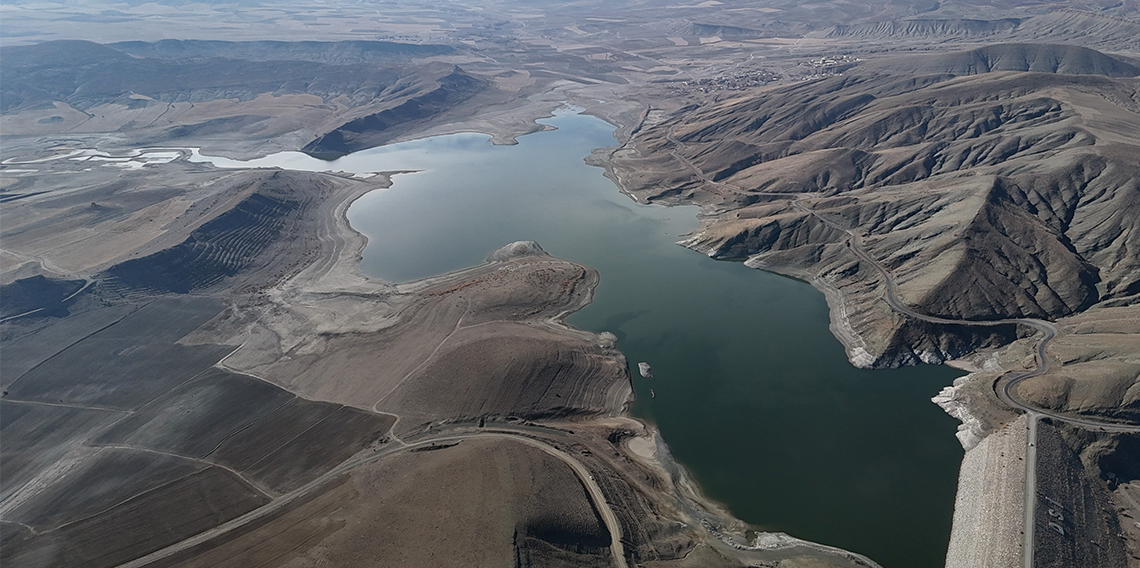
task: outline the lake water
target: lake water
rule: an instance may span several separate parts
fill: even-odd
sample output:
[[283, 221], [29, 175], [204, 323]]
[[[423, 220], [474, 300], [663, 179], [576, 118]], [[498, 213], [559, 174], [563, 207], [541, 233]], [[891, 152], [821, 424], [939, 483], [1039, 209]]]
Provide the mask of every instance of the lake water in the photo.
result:
[[[492, 251], [515, 240], [537, 240], [550, 254], [595, 267], [602, 276], [593, 303], [567, 320], [577, 328], [614, 332], [631, 365], [638, 399], [633, 413], [657, 425], [675, 457], [689, 469], [707, 495], [727, 505], [734, 515], [754, 525], [865, 554], [886, 567], [942, 567], [947, 546], [961, 450], [954, 435], [957, 422], [928, 400], [961, 373], [945, 367], [927, 366], [881, 371], [856, 370], [847, 361], [842, 347], [830, 333], [824, 296], [805, 283], [729, 262], [714, 261], [674, 243], [697, 226], [695, 207], [641, 206], [620, 193], [601, 171], [582, 162], [592, 149], [614, 145], [612, 125], [565, 109], [545, 122], [558, 130], [520, 137], [518, 146], [492, 146], [484, 134], [460, 134], [436, 137], [358, 152], [329, 163], [297, 153], [285, 153], [250, 162], [209, 158], [222, 167], [278, 166], [301, 170], [362, 172], [424, 170], [396, 176], [391, 190], [367, 193], [348, 210], [352, 226], [369, 237], [362, 264], [363, 273], [390, 281], [405, 281], [474, 265]], [[640, 360], [652, 364], [654, 379], [641, 379], [635, 367]]]

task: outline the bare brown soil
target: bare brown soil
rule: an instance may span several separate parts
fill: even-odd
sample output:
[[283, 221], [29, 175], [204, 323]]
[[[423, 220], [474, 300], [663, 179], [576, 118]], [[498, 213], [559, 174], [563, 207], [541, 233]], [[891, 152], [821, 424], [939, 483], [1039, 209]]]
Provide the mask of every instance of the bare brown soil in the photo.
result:
[[[1097, 14], [1002, 2], [854, 5], [724, 2], [623, 7], [595, 1], [566, 7], [494, 2], [477, 11], [397, 2], [380, 18], [360, 6], [296, 6], [268, 15], [248, 6], [212, 6], [177, 20], [177, 34], [153, 17], [146, 33], [231, 39], [240, 23], [242, 38], [413, 39], [419, 46], [170, 43], [121, 45], [47, 44], [57, 68], [20, 67], [20, 74], [43, 88], [5, 81], [3, 196], [2, 283], [96, 281], [70, 304], [0, 324], [3, 458], [0, 536], [5, 565], [109, 565], [141, 558], [172, 565], [459, 564], [517, 565], [866, 566], [865, 559], [803, 542], [768, 551], [745, 550], [744, 527], [703, 498], [646, 427], [622, 416], [630, 398], [627, 364], [611, 340], [567, 328], [560, 317], [586, 303], [598, 277], [592, 270], [538, 253], [513, 255], [457, 273], [399, 286], [364, 279], [355, 269], [363, 243], [343, 215], [354, 198], [389, 183], [384, 174], [362, 181], [333, 174], [219, 170], [181, 160], [129, 170], [113, 165], [138, 147], [174, 145], [245, 158], [291, 148], [331, 154], [382, 142], [467, 130], [488, 131], [499, 144], [542, 128], [533, 121], [568, 100], [618, 125], [619, 148], [590, 158], [639, 201], [701, 203], [711, 215], [691, 247], [806, 278], [829, 290], [837, 330], [863, 365], [939, 360], [992, 345], [975, 359], [995, 361], [956, 390], [985, 436], [1015, 419], [989, 388], [1000, 370], [1029, 367], [1033, 340], [1008, 329], [950, 329], [907, 320], [880, 303], [881, 283], [845, 249], [842, 234], [791, 206], [787, 193], [814, 191], [811, 207], [866, 233], [866, 246], [896, 274], [906, 300], [936, 314], [1064, 316], [1049, 355], [1064, 364], [1021, 385], [1021, 397], [1065, 412], [1128, 419], [1134, 413], [1135, 249], [1129, 194], [1135, 151], [1135, 79], [1124, 78], [1140, 52], [1126, 2]], [[953, 78], [930, 73], [962, 73], [962, 56], [939, 57], [939, 70], [874, 60], [899, 48], [969, 53], [993, 70], [1062, 72], [1091, 67], [1109, 79], [995, 73]], [[59, 38], [60, 28], [19, 2], [5, 13], [5, 45]], [[52, 14], [88, 23], [77, 32], [134, 41], [140, 19], [63, 6]], [[1054, 48], [1050, 57], [1015, 57], [985, 44], [1028, 40], [1099, 48], [1103, 53]], [[478, 438], [433, 442], [431, 437], [498, 427], [556, 449], [571, 463], [516, 440]], [[902, 79], [866, 78], [875, 67], [912, 66]], [[1088, 483], [1102, 483], [1109, 464], [1086, 459]], [[622, 546], [614, 549], [601, 512], [617, 518]], [[194, 472], [172, 481], [157, 471], [170, 462]], [[83, 65], [119, 69], [109, 86]], [[1125, 510], [1131, 484], [1121, 483], [1113, 496]], [[150, 455], [117, 468], [107, 456]], [[1119, 439], [1097, 441], [1108, 457]]]
[[47, 533], [42, 533], [26, 540], [15, 550], [5, 549], [5, 561], [18, 565], [83, 566], [114, 566], [233, 518], [265, 503], [266, 498], [220, 468], [208, 468], [125, 501], [95, 516], [86, 518]]
[[[610, 564], [612, 546], [578, 475], [544, 454], [510, 442], [463, 441], [348, 472], [355, 481], [376, 467], [386, 481], [356, 488], [352, 501], [342, 501], [343, 477], [330, 469], [375, 451], [399, 450], [399, 436], [427, 436], [451, 424], [525, 425], [535, 419], [565, 425], [548, 433], [590, 469], [623, 536], [631, 558], [681, 559], [700, 537], [698, 522], [659, 499], [661, 488], [685, 482], [659, 466], [639, 465], [608, 440], [614, 426], [585, 426], [623, 415], [631, 393], [625, 361], [610, 340], [568, 328], [559, 319], [587, 302], [598, 277], [591, 269], [549, 257], [537, 247], [507, 247], [489, 264], [400, 287], [367, 280], [354, 273], [362, 239], [348, 229], [343, 213], [349, 201], [376, 185], [327, 175], [280, 172], [217, 173], [186, 219], [151, 237], [170, 246], [117, 264], [97, 274], [94, 292], [65, 318], [26, 317], [5, 324], [5, 340], [28, 346], [28, 356], [9, 363], [15, 375], [5, 395], [3, 435], [24, 437], [21, 444], [5, 444], [5, 559], [17, 564], [108, 565], [130, 560], [237, 522], [279, 499], [291, 499], [283, 511], [247, 525], [253, 531], [316, 509], [332, 516], [282, 528], [292, 544], [282, 550], [274, 539], [258, 535], [239, 563], [268, 554], [282, 561], [359, 550], [386, 563], [403, 558], [416, 565], [424, 554], [499, 564], [508, 557], [530, 565]], [[429, 523], [383, 549], [343, 548], [358, 533], [338, 531], [344, 524], [327, 499], [393, 527]], [[506, 480], [490, 481], [465, 461], [418, 470], [405, 460], [453, 455], [484, 444], [475, 454], [508, 449], [490, 472], [514, 472]], [[154, 277], [171, 264], [205, 275], [194, 296], [165, 290]], [[443, 526], [421, 510], [451, 506], [468, 494], [484, 495], [485, 501], [470, 501], [467, 516]], [[183, 559], [243, 540], [244, 528], [184, 549], [170, 558]], [[422, 547], [430, 529], [447, 531], [446, 548]], [[435, 499], [394, 516], [386, 511], [406, 499]], [[503, 522], [486, 523], [484, 504], [519, 503], [493, 513]], [[171, 180], [199, 177], [178, 164], [170, 169]], [[133, 362], [138, 381], [122, 381], [123, 362]], [[125, 535], [112, 546], [91, 548], [108, 534]], [[619, 458], [598, 461], [583, 442]], [[199, 505], [213, 508], [209, 515], [183, 511]], [[398, 492], [384, 492], [395, 480], [409, 484]], [[188, 471], [158, 474], [165, 463]], [[465, 489], [457, 475], [481, 485]], [[214, 508], [213, 499], [226, 499], [228, 508]], [[577, 495], [549, 499], [576, 487]], [[186, 257], [189, 250], [218, 251]], [[119, 456], [137, 456], [117, 466]], [[34, 199], [21, 206], [36, 211]]]
[[[182, 566], [244, 566], [271, 560], [275, 565], [308, 566], [324, 563], [363, 566], [420, 566], [442, 562], [473, 566], [552, 565], [608, 566], [608, 535], [575, 475], [562, 463], [544, 453], [510, 441], [469, 440], [445, 449], [426, 452], [407, 452], [360, 469], [310, 503], [205, 554], [178, 564]], [[446, 551], [423, 544], [439, 540], [451, 543]], [[336, 519], [330, 527], [323, 519]]]

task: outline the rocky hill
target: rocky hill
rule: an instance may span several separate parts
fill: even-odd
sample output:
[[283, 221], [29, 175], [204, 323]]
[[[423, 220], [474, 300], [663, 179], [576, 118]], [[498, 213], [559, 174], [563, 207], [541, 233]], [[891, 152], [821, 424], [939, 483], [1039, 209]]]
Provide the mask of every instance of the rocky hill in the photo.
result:
[[484, 91], [489, 83], [451, 64], [426, 59], [456, 51], [448, 46], [399, 44], [390, 42], [239, 42], [166, 40], [158, 42], [129, 42], [107, 45], [83, 41], [55, 41], [29, 46], [8, 47], [1, 50], [4, 80], [0, 85], [0, 112], [6, 116], [5, 131], [10, 134], [37, 134], [63, 132], [144, 130], [141, 137], [154, 144], [181, 143], [201, 145], [203, 140], [239, 135], [269, 138], [325, 156], [377, 145], [412, 127], [419, 126]]
[[430, 71], [398, 82], [389, 89], [392, 99], [379, 107], [369, 106], [343, 117], [338, 117], [339, 124], [334, 125], [305, 146], [302, 150], [313, 155], [336, 156], [379, 145], [389, 140], [397, 134], [422, 121], [444, 112], [469, 99], [487, 87], [486, 81], [466, 73], [457, 66], [429, 66]]
[[888, 69], [892, 72], [913, 74], [932, 73], [943, 73], [955, 75], [967, 75], [1000, 71], [1013, 71], [1107, 76], [1112, 77], [1134, 77], [1140, 74], [1140, 68], [1127, 62], [1114, 58], [1092, 49], [1068, 45], [1014, 44], [998, 44], [971, 50], [939, 54], [927, 54], [906, 56], [881, 60], [868, 67], [880, 69]]
[[27, 107], [59, 100], [81, 110], [134, 95], [162, 102], [200, 102], [219, 99], [249, 100], [262, 93], [291, 94], [314, 94], [329, 99], [344, 95], [354, 99], [374, 98], [401, 76], [397, 70], [367, 65], [347, 65], [335, 66], [300, 60], [267, 62], [217, 57], [174, 61], [154, 58], [136, 57], [112, 47], [84, 41], [60, 41], [25, 47], [3, 49], [5, 80], [0, 90], [0, 112], [12, 112]]
[[1140, 52], [1140, 21], [1073, 9], [1063, 9], [1046, 13], [1026, 20], [1014, 36], [1018, 41], [1078, 43], [1085, 46], [1119, 52], [1124, 51], [1135, 53]]
[[[851, 49], [858, 50], [870, 43], [895, 52], [900, 42], [923, 51], [945, 43], [974, 44], [978, 41], [1064, 44], [1090, 48], [1116, 53], [1140, 54], [1140, 22], [1103, 13], [1072, 9], [1057, 9], [1030, 14], [1021, 14], [1016, 11], [1003, 10], [995, 11], [991, 19], [952, 17], [944, 10], [938, 13], [890, 20], [873, 19], [869, 21], [844, 23], [827, 28], [808, 32], [810, 36], [842, 41], [860, 42], [859, 46], [852, 43]], [[1019, 17], [1007, 17], [1015, 13]]]
[[[1102, 304], [1132, 304], [1140, 298], [1140, 163], [1140, 94], [1137, 79], [1054, 73], [987, 72], [975, 67], [955, 74], [885, 73], [834, 77], [686, 109], [637, 135], [641, 155], [621, 165], [644, 173], [629, 177], [628, 189], [645, 201], [701, 203], [716, 211], [685, 244], [714, 257], [745, 260], [755, 266], [821, 278], [847, 296], [847, 316], [869, 355], [861, 364], [890, 365], [919, 360], [941, 360], [1002, 339], [1001, 333], [938, 329], [901, 318], [882, 305], [882, 282], [847, 250], [846, 236], [808, 213], [809, 209], [863, 235], [863, 244], [893, 272], [905, 301], [930, 315], [977, 320], [1022, 317], [1059, 318]], [[1090, 50], [1018, 45], [1012, 55], [996, 60], [1026, 62], [1030, 68], [1104, 74], [1126, 69], [1123, 63]], [[943, 61], [978, 58], [977, 51], [945, 55]], [[980, 53], [1010, 53], [1009, 48], [998, 46]]]
[[1011, 18], [994, 20], [952, 19], [911, 19], [850, 25], [842, 24], [836, 26], [826, 33], [826, 37], [837, 38], [867, 38], [882, 39], [966, 37], [985, 36], [1009, 32], [1016, 29], [1021, 23], [1021, 19]]

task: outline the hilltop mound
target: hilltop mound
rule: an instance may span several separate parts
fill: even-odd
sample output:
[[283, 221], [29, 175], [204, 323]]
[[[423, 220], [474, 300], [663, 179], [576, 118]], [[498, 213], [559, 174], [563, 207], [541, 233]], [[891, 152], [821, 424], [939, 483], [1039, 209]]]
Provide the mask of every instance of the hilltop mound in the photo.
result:
[[884, 69], [894, 72], [919, 74], [934, 73], [943, 73], [955, 75], [971, 75], [999, 71], [1037, 72], [1082, 75], [1100, 75], [1110, 77], [1134, 77], [1140, 75], [1140, 68], [1089, 48], [1066, 45], [1026, 44], [998, 44], [971, 50], [940, 54], [924, 54], [885, 59], [866, 65], [872, 69]]

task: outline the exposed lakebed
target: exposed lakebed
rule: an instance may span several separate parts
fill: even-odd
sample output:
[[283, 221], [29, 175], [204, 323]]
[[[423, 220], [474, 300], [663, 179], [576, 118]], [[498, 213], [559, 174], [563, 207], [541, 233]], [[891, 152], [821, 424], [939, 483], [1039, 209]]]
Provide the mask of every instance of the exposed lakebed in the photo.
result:
[[[942, 567], [949, 534], [961, 450], [954, 436], [957, 423], [929, 400], [960, 373], [946, 367], [926, 366], [872, 372], [853, 368], [828, 328], [828, 310], [822, 294], [805, 283], [732, 263], [715, 261], [674, 243], [697, 226], [696, 208], [639, 205], [620, 193], [612, 182], [582, 160], [594, 149], [613, 145], [613, 125], [586, 115], [562, 110], [544, 122], [558, 130], [521, 137], [517, 146], [492, 146], [487, 135], [467, 133], [435, 137], [366, 150], [327, 163], [298, 153], [282, 153], [249, 162], [194, 156], [223, 167], [269, 167], [364, 174], [385, 171], [419, 171], [395, 176], [392, 189], [367, 194], [349, 208], [349, 222], [369, 239], [360, 269], [371, 276], [398, 283], [478, 264], [491, 251], [515, 240], [537, 240], [550, 254], [592, 266], [602, 277], [591, 305], [567, 319], [571, 325], [596, 332], [613, 331], [629, 361], [638, 398], [633, 413], [657, 425], [675, 457], [689, 469], [707, 495], [727, 505], [734, 515], [754, 525], [862, 553], [888, 567]], [[636, 366], [641, 360], [651, 363], [653, 378], [641, 378]]]

